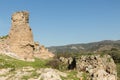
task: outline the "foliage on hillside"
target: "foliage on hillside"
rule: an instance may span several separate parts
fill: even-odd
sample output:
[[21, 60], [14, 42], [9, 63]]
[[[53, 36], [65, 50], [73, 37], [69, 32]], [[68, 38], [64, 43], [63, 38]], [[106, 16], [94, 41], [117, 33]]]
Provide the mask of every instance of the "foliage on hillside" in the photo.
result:
[[120, 50], [116, 49], [117, 48], [113, 48], [110, 50], [106, 50], [101, 53], [102, 54], [108, 54], [112, 57], [115, 62], [116, 63], [120, 63]]

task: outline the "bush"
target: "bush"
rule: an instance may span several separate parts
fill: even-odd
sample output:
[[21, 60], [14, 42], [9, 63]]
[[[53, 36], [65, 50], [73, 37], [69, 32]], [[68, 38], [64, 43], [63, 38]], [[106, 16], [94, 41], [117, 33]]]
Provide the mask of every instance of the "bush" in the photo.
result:
[[110, 51], [112, 52], [108, 53], [113, 59], [115, 62], [116, 63], [120, 63], [120, 52], [118, 51]]
[[51, 60], [45, 65], [50, 67], [56, 69], [63, 71], [63, 70], [67, 70], [67, 64], [65, 64], [59, 61], [61, 60], [58, 59], [55, 59]]
[[103, 55], [107, 54], [111, 56], [115, 62], [116, 63], [120, 63], [120, 51], [118, 49], [114, 48], [110, 49], [112, 50], [106, 50], [101, 53], [101, 55]]
[[52, 59], [54, 60], [51, 60], [45, 65], [55, 69], [59, 69], [59, 67], [60, 61], [56, 59]]

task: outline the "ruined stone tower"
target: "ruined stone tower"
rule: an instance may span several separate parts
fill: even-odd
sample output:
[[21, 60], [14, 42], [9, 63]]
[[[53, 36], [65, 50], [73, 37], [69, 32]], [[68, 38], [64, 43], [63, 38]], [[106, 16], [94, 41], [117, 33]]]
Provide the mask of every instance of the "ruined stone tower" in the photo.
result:
[[[8, 52], [14, 53], [12, 54], [13, 57], [13, 54], [14, 54], [20, 58], [20, 59], [25, 60], [30, 60], [34, 58], [35, 57], [40, 58], [47, 59], [54, 56], [54, 54], [53, 54], [46, 49], [46, 48], [41, 45], [39, 45], [39, 43], [34, 42], [33, 37], [32, 31], [29, 25], [29, 13], [25, 11], [20, 11], [22, 12], [17, 12], [13, 14], [11, 20], [12, 18], [12, 24], [7, 40], [9, 49], [8, 50], [7, 48]], [[4, 51], [6, 51], [5, 49]]]
[[29, 42], [29, 43], [33, 42], [33, 37], [31, 29], [29, 25], [29, 13], [27, 12], [17, 12], [13, 14], [12, 17], [12, 26], [10, 31], [9, 36], [11, 39], [11, 41], [13, 37], [14, 39], [13, 43], [14, 41], [15, 43], [18, 42], [20, 43]]
[[11, 20], [12, 18], [12, 24], [9, 34], [8, 44], [9, 42], [11, 52], [15, 53], [19, 56], [25, 58], [29, 58], [33, 55], [34, 45], [33, 37], [31, 29], [29, 25], [29, 13], [25, 11], [23, 12], [17, 12], [13, 14]]

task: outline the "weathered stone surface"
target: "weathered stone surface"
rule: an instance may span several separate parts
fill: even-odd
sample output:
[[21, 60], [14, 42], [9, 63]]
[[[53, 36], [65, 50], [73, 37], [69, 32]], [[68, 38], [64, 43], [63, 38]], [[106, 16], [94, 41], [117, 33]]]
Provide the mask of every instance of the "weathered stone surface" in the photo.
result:
[[8, 69], [0, 69], [0, 75], [4, 75], [8, 73], [10, 73], [8, 72], [12, 69], [10, 68], [6, 68]]
[[[30, 67], [23, 67], [22, 69], [18, 69], [11, 73], [10, 74], [9, 69], [4, 69], [0, 70], [0, 80], [25, 80], [27, 79], [23, 77], [28, 76], [28, 79], [26, 80], [62, 80], [61, 77], [62, 76], [63, 77], [67, 77], [67, 74], [54, 69], [48, 68], [43, 68], [37, 69]], [[32, 76], [30, 75], [33, 75], [33, 73], [36, 75]], [[3, 76], [6, 75], [8, 76]]]
[[27, 12], [17, 12], [13, 14], [12, 17], [12, 25], [10, 30], [8, 39], [8, 43], [10, 47], [11, 52], [15, 53], [21, 57], [25, 59], [30, 58], [32, 58], [33, 52], [34, 47], [33, 49], [34, 44], [32, 32], [28, 22], [29, 22], [29, 13]]
[[117, 80], [115, 75], [114, 74], [110, 74], [106, 72], [103, 68], [100, 68], [96, 69], [96, 70], [93, 74], [93, 79], [91, 80]]
[[48, 59], [54, 57], [54, 54], [48, 51], [48, 49], [47, 49], [42, 45], [37, 46], [39, 45], [35, 46], [34, 54], [34, 58], [35, 57], [43, 59]]
[[68, 65], [68, 69], [73, 69], [77, 68], [76, 69], [78, 72], [77, 77], [79, 78], [83, 78], [83, 75], [86, 75], [87, 80], [117, 80], [117, 76], [116, 65], [111, 57], [112, 56], [106, 55], [99, 55], [95, 54], [97, 55], [84, 55], [74, 58], [67, 58], [61, 57], [59, 58], [62, 63], [64, 64], [64, 63]]
[[45, 68], [47, 69], [43, 69], [41, 70], [42, 72], [39, 78], [41, 80], [63, 80], [59, 77], [62, 76], [66, 77], [68, 76], [64, 73], [60, 72], [60, 71], [49, 68]]
[[68, 63], [70, 62], [68, 58], [62, 57], [59, 58], [59, 59], [62, 63], [66, 64], [70, 64]]
[[90, 78], [93, 80], [117, 80], [117, 76], [116, 65], [113, 60], [109, 55], [102, 55], [104, 56], [96, 55], [86, 55], [88, 56], [83, 56], [79, 57], [76, 61], [76, 68], [78, 72], [84, 71], [85, 72], [89, 73], [90, 74]]

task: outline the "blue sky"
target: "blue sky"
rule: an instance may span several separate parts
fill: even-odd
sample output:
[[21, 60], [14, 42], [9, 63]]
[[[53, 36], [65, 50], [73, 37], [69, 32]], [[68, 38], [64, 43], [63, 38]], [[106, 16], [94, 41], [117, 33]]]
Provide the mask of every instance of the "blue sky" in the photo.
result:
[[14, 12], [26, 10], [30, 12], [30, 25], [33, 31], [35, 41], [39, 41], [41, 45], [42, 44], [46, 46], [56, 46], [69, 44], [78, 43], [85, 43], [98, 41], [105, 40], [120, 40], [120, 0], [33, 0], [0, 0], [0, 36], [5, 35], [8, 33], [11, 26], [11, 16]]

